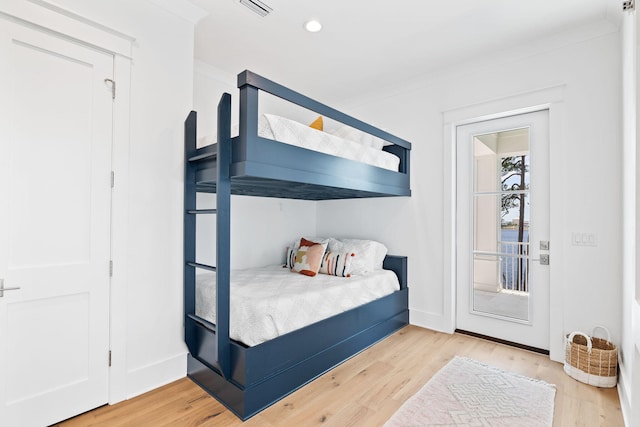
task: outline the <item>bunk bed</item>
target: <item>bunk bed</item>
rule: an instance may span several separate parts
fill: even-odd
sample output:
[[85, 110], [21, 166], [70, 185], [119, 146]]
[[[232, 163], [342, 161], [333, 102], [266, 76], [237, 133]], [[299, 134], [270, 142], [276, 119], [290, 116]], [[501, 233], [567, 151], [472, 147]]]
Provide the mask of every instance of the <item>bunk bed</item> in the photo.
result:
[[[223, 94], [218, 107], [218, 132], [217, 143], [196, 149], [196, 113], [192, 110], [185, 122], [184, 310], [185, 338], [188, 349], [188, 376], [242, 419], [247, 419], [315, 378], [404, 326], [408, 323], [407, 257], [386, 255], [382, 268], [395, 272], [399, 282], [399, 290], [367, 303], [253, 346], [230, 339], [230, 198], [231, 194], [312, 200], [405, 196], [410, 196], [409, 169], [411, 143], [347, 115], [249, 71], [238, 74], [240, 94], [239, 136], [231, 138], [231, 95]], [[384, 151], [399, 157], [397, 171], [387, 169], [259, 136], [258, 97], [260, 90], [385, 141]], [[196, 262], [196, 219], [197, 215], [216, 215], [216, 266]], [[216, 306], [214, 323], [196, 314], [196, 273], [199, 269], [215, 272]], [[198, 209], [196, 205], [197, 192], [216, 193], [216, 209]]]

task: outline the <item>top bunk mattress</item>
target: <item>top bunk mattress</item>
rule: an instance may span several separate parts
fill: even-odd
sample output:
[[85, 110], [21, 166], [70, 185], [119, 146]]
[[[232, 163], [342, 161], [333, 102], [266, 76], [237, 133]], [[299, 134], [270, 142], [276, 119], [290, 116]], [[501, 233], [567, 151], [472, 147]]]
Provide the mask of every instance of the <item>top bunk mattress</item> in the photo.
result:
[[[314, 277], [310, 277], [295, 273], [279, 265], [251, 269], [231, 271], [229, 337], [251, 347], [390, 294], [400, 289], [396, 274], [389, 270], [376, 270], [364, 275], [357, 275], [347, 278], [320, 274]], [[216, 286], [215, 273], [204, 273], [196, 276], [196, 315], [215, 324], [216, 300]]]
[[[338, 128], [333, 132], [321, 131], [293, 120], [273, 114], [260, 114], [258, 121], [258, 136], [279, 142], [367, 164], [396, 172], [399, 170], [400, 159], [395, 155], [382, 150], [383, 144], [382, 139], [378, 144], [356, 141], [356, 139], [369, 141], [375, 138], [352, 128], [345, 132], [345, 127]], [[204, 137], [201, 145], [209, 145], [217, 142], [215, 137]], [[238, 125], [233, 125], [232, 136], [238, 136]], [[346, 133], [353, 138], [338, 136]]]
[[400, 159], [396, 156], [382, 150], [382, 143], [379, 149], [374, 148], [353, 140], [346, 139], [328, 132], [322, 131], [286, 118], [270, 114], [262, 114], [258, 122], [258, 135], [266, 138], [312, 150], [368, 164], [374, 166], [394, 171], [398, 171]]

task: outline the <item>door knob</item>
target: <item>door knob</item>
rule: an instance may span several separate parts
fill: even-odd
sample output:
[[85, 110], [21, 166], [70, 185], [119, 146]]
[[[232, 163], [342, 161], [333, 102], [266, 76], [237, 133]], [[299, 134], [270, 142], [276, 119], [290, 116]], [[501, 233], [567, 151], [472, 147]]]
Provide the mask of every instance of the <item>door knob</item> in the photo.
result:
[[17, 290], [21, 288], [19, 287], [9, 287], [5, 288], [4, 285], [4, 279], [0, 278], [0, 298], [4, 296], [4, 291], [15, 290]]

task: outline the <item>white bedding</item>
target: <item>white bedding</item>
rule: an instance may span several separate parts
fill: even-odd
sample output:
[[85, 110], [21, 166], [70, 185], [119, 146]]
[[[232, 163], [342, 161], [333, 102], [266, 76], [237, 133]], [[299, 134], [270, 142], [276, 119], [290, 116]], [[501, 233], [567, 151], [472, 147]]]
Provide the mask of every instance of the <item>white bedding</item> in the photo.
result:
[[[231, 275], [230, 308], [230, 337], [249, 346], [253, 346], [387, 295], [399, 289], [399, 282], [394, 272], [387, 270], [377, 270], [362, 276], [354, 276], [346, 278], [320, 274], [314, 277], [303, 276], [276, 265], [265, 267], [233, 271]], [[215, 324], [216, 293], [215, 288], [215, 273], [205, 273], [196, 276], [196, 315]]]
[[320, 152], [360, 162], [390, 170], [398, 171], [399, 163], [399, 158], [393, 154], [380, 150], [324, 132], [285, 118], [269, 114], [263, 114], [269, 126], [259, 125], [259, 136], [266, 138]]
[[[258, 135], [265, 138], [340, 157], [368, 164], [374, 166], [394, 171], [398, 171], [400, 161], [398, 157], [390, 153], [377, 149], [318, 130], [292, 120], [269, 114], [264, 114], [259, 117], [258, 126]], [[205, 139], [204, 145], [215, 143], [215, 139]], [[232, 136], [237, 136], [238, 132], [237, 126], [233, 127]]]

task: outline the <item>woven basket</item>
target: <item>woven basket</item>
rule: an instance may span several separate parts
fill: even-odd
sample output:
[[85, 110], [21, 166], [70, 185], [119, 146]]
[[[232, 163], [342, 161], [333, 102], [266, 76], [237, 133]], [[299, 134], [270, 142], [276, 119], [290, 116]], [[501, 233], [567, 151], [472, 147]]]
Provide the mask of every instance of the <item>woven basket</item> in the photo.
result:
[[598, 326], [593, 331], [597, 328], [603, 329], [606, 333], [607, 339], [591, 337], [581, 332], [574, 332], [566, 336], [565, 345], [565, 355], [564, 370], [568, 375], [577, 380], [587, 384], [599, 387], [615, 387], [617, 383], [617, 349], [615, 345], [610, 342], [610, 335], [608, 330], [604, 327]]

